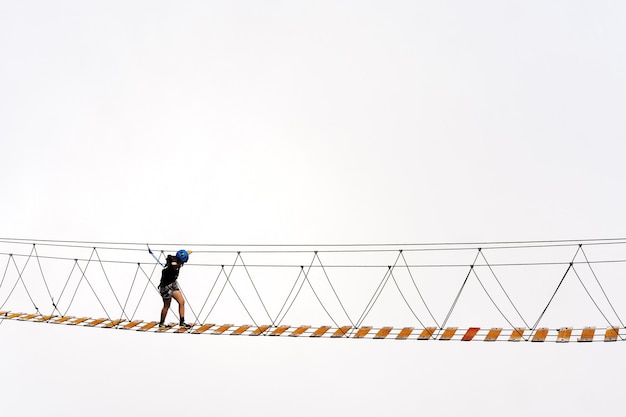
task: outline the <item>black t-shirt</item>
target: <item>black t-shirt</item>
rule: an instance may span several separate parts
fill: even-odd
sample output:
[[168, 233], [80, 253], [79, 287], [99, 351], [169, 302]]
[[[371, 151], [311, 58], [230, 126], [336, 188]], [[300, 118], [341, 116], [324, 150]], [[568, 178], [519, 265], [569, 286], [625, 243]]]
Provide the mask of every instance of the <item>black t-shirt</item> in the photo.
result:
[[180, 267], [182, 266], [182, 262], [172, 255], [167, 255], [166, 265], [162, 272], [161, 280], [159, 286], [164, 287], [174, 282], [178, 278]]

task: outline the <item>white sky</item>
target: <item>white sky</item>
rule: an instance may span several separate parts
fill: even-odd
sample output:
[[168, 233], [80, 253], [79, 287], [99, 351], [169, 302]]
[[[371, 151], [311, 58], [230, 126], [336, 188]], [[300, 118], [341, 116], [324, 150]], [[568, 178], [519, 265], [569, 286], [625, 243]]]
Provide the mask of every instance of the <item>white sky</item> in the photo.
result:
[[[625, 236], [623, 179], [626, 129], [626, 4], [615, 1], [469, 1], [163, 2], [0, 1], [0, 180], [4, 193], [0, 211], [2, 237], [110, 241], [212, 243], [314, 243], [427, 242], [604, 238]], [[40, 415], [232, 415], [313, 416], [328, 414], [413, 416], [418, 410], [437, 415], [492, 416], [558, 413], [580, 415], [614, 412], [623, 371], [622, 344], [526, 344], [364, 342], [283, 338], [181, 337], [4, 322], [0, 327], [4, 368], [3, 408], [15, 416]]]

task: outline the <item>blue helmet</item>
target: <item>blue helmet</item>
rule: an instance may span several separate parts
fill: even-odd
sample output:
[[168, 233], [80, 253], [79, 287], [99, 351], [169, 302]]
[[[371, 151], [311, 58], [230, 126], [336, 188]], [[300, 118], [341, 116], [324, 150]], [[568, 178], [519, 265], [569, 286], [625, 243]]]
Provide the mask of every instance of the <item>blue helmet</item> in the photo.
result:
[[186, 263], [187, 262], [189, 258], [189, 254], [186, 250], [182, 249], [178, 251], [177, 250], [176, 256], [182, 263]]

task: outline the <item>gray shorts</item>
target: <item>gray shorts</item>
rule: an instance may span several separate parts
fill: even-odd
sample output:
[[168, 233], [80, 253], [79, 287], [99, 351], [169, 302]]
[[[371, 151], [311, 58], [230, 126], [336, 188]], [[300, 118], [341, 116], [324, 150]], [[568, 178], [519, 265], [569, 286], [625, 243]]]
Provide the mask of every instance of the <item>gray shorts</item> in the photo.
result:
[[176, 280], [174, 282], [163, 287], [159, 287], [159, 292], [163, 299], [171, 299], [174, 291], [179, 291], [180, 289]]

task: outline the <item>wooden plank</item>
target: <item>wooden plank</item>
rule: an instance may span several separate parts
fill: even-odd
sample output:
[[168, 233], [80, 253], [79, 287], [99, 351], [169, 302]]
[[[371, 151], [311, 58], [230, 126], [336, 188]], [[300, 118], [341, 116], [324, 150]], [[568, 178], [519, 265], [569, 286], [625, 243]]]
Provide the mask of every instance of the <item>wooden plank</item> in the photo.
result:
[[556, 342], [559, 343], [565, 343], [569, 342], [571, 336], [572, 330], [571, 326], [569, 327], [559, 328]]
[[160, 327], [156, 328], [156, 332], [167, 332], [172, 329], [174, 328], [175, 324], [171, 323], [168, 325], [163, 326], [158, 326]]
[[491, 328], [488, 333], [484, 340], [485, 341], [496, 341], [500, 335], [502, 331], [502, 328]]
[[289, 325], [282, 325], [278, 327], [275, 330], [268, 335], [272, 336], [279, 336], [281, 335], [287, 330], [292, 327]]
[[440, 340], [451, 340], [452, 338], [455, 334], [458, 328], [456, 327], [450, 327], [445, 329], [442, 335], [439, 339]]
[[343, 326], [339, 328], [331, 335], [331, 338], [334, 338], [345, 337], [351, 329], [353, 327], [349, 326]]
[[107, 323], [103, 326], [101, 327], [107, 328], [111, 328], [116, 326], [123, 322], [125, 320], [119, 319], [115, 320], [112, 320]]
[[535, 331], [535, 332], [532, 339], [530, 340], [533, 342], [543, 342], [545, 341], [548, 334], [549, 330], [548, 328], [540, 328]]
[[362, 338], [366, 336], [370, 331], [372, 328], [372, 326], [363, 326], [359, 329], [358, 329], [356, 333], [353, 337], [356, 338]]
[[470, 327], [466, 332], [462, 338], [461, 340], [464, 341], [471, 341], [480, 329], [479, 327]]
[[93, 321], [86, 323], [86, 325], [91, 327], [96, 326], [104, 322], [109, 319], [103, 318], [99, 318], [101, 319], [94, 319]]
[[387, 337], [393, 328], [394, 327], [383, 327], [378, 331], [374, 337], [374, 339], [383, 339]]
[[178, 326], [174, 332], [175, 333], [182, 333], [191, 332], [194, 325], [192, 324], [187, 325], [189, 326]]
[[428, 327], [424, 329], [423, 329], [419, 336], [418, 335], [418, 340], [428, 340], [432, 338], [436, 330], [436, 328], [434, 327]]
[[127, 329], [131, 329], [144, 321], [140, 320], [136, 320], [128, 323], [122, 328]]
[[145, 324], [136, 331], [146, 331], [151, 329], [157, 325], [158, 323], [153, 321]]
[[612, 327], [614, 328], [610, 328], [606, 329], [604, 341], [607, 342], [612, 342], [617, 341], [619, 334], [619, 327]]
[[396, 338], [396, 339], [401, 340], [406, 340], [412, 333], [414, 329], [413, 327], [404, 327], [399, 333]]
[[324, 335], [331, 327], [332, 326], [321, 326], [313, 332], [314, 333], [309, 336], [311, 337], [320, 337]]
[[242, 334], [252, 326], [250, 325], [242, 325], [232, 332], [231, 335], [240, 335]]
[[28, 314], [21, 317], [20, 316], [20, 320], [30, 320], [34, 318], [40, 316], [37, 314]]
[[578, 338], [578, 342], [592, 342], [594, 338], [596, 328], [594, 327], [584, 327], [582, 331], [580, 338]]
[[212, 334], [217, 335], [221, 334], [228, 330], [230, 328], [234, 326], [233, 324], [226, 324], [219, 327], [212, 332]]
[[215, 326], [215, 324], [206, 324], [202, 325], [193, 331], [191, 332], [195, 334], [200, 334], [205, 332]]
[[80, 324], [90, 319], [91, 318], [85, 317], [81, 317], [83, 318], [77, 318], [71, 321], [69, 324], [75, 325]]
[[42, 316], [37, 319], [37, 321], [41, 322], [46, 321], [48, 321], [58, 316], [52, 315], [48, 315], [46, 316]]
[[525, 330], [525, 328], [518, 327], [518, 328], [513, 329], [509, 338], [509, 341], [514, 342], [518, 342], [523, 339], [522, 338], [524, 334]]
[[21, 316], [25, 314], [23, 313], [10, 313], [6, 315], [6, 319], [13, 319]]
[[252, 336], [258, 336], [264, 333], [269, 329], [271, 328], [271, 325], [261, 325], [250, 334]]
[[63, 316], [65, 317], [61, 317], [56, 320], [55, 319], [55, 323], [63, 323], [73, 318], [72, 316]]
[[299, 327], [290, 334], [289, 335], [289, 336], [294, 337], [300, 336], [301, 335], [311, 327], [312, 326], [304, 325]]

